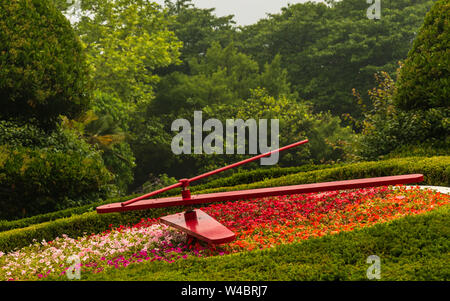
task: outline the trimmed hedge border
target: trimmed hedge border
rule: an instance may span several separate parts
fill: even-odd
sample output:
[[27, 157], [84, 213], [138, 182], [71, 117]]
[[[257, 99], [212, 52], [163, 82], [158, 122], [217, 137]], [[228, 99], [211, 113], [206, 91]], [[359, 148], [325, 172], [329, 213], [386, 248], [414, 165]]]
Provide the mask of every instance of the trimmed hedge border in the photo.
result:
[[[412, 173], [424, 173], [424, 180], [421, 184], [441, 186], [449, 186], [450, 172], [450, 156], [443, 157], [395, 159], [383, 161], [357, 163], [339, 167], [300, 173], [248, 184], [212, 189], [201, 190], [196, 193], [204, 193], [279, 186], [339, 180], [382, 176]], [[150, 209], [148, 210], [100, 215], [95, 212], [88, 212], [83, 214], [31, 226], [24, 228], [0, 232], [0, 250], [5, 252], [28, 245], [35, 239], [39, 241], [43, 239], [51, 240], [63, 234], [75, 237], [80, 236], [84, 233], [97, 233], [107, 230], [111, 225], [116, 226], [139, 222], [143, 218], [148, 217], [153, 218], [183, 210], [183, 208], [171, 207], [173, 208]], [[90, 206], [95, 207], [97, 203]]]
[[393, 159], [382, 161], [356, 163], [343, 166], [283, 176], [276, 178], [249, 184], [238, 185], [231, 187], [224, 187], [202, 190], [201, 193], [210, 193], [224, 191], [251, 189], [265, 187], [288, 186], [286, 185], [304, 184], [362, 178], [377, 177], [395, 175], [420, 173], [424, 174], [424, 181], [420, 183], [421, 185], [450, 186], [450, 156], [444, 156], [440, 157], [433, 157], [429, 158], [415, 157], [399, 159]]
[[15, 220], [8, 221], [4, 220], [0, 220], [0, 232], [16, 229], [28, 227], [32, 225], [53, 221], [58, 219], [71, 217], [77, 215], [81, 215], [81, 214], [94, 211], [97, 206], [101, 204], [108, 203], [119, 202], [129, 200], [130, 196], [118, 198], [110, 199], [106, 201], [98, 202], [82, 206], [70, 208], [58, 211], [42, 214], [31, 217]]

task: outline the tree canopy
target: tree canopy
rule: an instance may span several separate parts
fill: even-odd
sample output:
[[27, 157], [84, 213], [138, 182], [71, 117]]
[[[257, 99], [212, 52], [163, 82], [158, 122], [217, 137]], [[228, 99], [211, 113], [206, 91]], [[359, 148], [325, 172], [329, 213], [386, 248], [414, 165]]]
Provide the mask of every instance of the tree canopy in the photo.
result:
[[450, 31], [450, 3], [447, 1], [437, 1], [426, 16], [424, 23], [399, 73], [396, 93], [394, 97], [397, 105], [401, 108], [406, 110], [419, 109], [425, 109], [441, 107], [450, 107], [450, 39], [449, 35]]
[[74, 32], [68, 20], [53, 5], [50, 0], [0, 0], [0, 104], [2, 108], [0, 112], [0, 119], [14, 119], [22, 121], [28, 121], [33, 118], [39, 126], [49, 129], [54, 128], [59, 116], [64, 115], [71, 117], [76, 117], [85, 111], [90, 103], [90, 90], [88, 68], [86, 61], [86, 56], [79, 39]]
[[[373, 74], [379, 71], [394, 73], [400, 60], [405, 58], [409, 50], [426, 13], [434, 2], [430, 0], [411, 1], [407, 0], [383, 2], [381, 20], [372, 20], [367, 18], [366, 13], [368, 6], [365, 1], [355, 0], [344, 0], [342, 1], [329, 1], [328, 5], [323, 3], [300, 3], [283, 8], [281, 13], [272, 15], [258, 23], [243, 28], [239, 38], [243, 52], [250, 55], [261, 64], [271, 60], [279, 53], [282, 58], [282, 66], [288, 70], [288, 79], [294, 90], [302, 98], [313, 102], [315, 111], [330, 111], [336, 115], [347, 113], [361, 119], [361, 110], [353, 103], [352, 88], [367, 92], [373, 85]], [[370, 101], [364, 96], [363, 101], [370, 106]]]

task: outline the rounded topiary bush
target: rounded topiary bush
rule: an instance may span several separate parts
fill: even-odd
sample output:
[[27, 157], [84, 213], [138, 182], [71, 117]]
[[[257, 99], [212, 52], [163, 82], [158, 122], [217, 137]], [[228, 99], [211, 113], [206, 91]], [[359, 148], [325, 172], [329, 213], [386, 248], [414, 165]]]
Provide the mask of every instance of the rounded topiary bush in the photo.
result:
[[72, 118], [84, 111], [89, 104], [89, 90], [88, 69], [82, 47], [69, 22], [53, 5], [50, 0], [0, 0], [0, 119], [13, 119], [26, 121], [33, 118], [45, 127], [52, 127], [60, 114]]
[[394, 96], [394, 103], [400, 108], [406, 110], [435, 108], [438, 107], [449, 107], [450, 91], [450, 41], [449, 34], [450, 30], [449, 26], [450, 20], [450, 2], [447, 0], [438, 0], [425, 17], [424, 23], [399, 73], [397, 84], [397, 90]]

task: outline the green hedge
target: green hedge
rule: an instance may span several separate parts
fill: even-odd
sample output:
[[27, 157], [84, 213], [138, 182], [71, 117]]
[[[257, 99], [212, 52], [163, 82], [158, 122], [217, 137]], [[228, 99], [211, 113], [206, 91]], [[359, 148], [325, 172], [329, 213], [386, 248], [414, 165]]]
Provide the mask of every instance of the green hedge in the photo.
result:
[[207, 189], [200, 191], [203, 193], [260, 188], [261, 187], [271, 187], [332, 181], [351, 179], [375, 177], [406, 174], [420, 173], [424, 174], [424, 180], [421, 185], [450, 186], [450, 156], [442, 156], [429, 158], [415, 157], [369, 162], [355, 163], [333, 168], [326, 169], [288, 175], [264, 181], [256, 182], [249, 184], [238, 185], [231, 187], [224, 187], [211, 189]]
[[110, 203], [117, 202], [127, 201], [130, 197], [126, 197], [110, 199], [109, 200], [86, 205], [57, 211], [38, 215], [31, 217], [11, 221], [3, 220], [0, 221], [0, 232], [6, 231], [14, 229], [23, 228], [33, 225], [46, 222], [53, 221], [58, 219], [70, 217], [81, 214], [94, 211], [98, 204]]
[[[311, 239], [300, 243], [281, 245], [274, 248], [223, 256], [200, 258], [193, 257], [173, 263], [153, 262], [135, 264], [119, 269], [111, 268], [101, 273], [82, 274], [81, 280], [97, 281], [102, 280], [134, 280], [209, 281], [313, 281], [322, 280], [329, 281], [344, 280], [359, 281], [368, 280], [366, 274], [370, 265], [366, 261], [369, 256], [376, 255], [380, 257], [380, 281], [411, 281], [450, 280], [449, 254], [450, 244], [448, 237], [450, 233], [450, 207], [446, 206], [429, 213], [402, 218], [391, 222], [379, 224], [369, 228]], [[68, 280], [65, 276], [47, 279], [50, 280]]]
[[[423, 173], [425, 181], [420, 184], [449, 186], [450, 172], [450, 156], [444, 157], [420, 158], [393, 159], [379, 162], [368, 162], [351, 164], [344, 166], [300, 173], [249, 184], [197, 191], [197, 193], [206, 193], [218, 191], [227, 191], [241, 189], [249, 189], [261, 187], [269, 187], [298, 184], [381, 176], [415, 173]], [[0, 233], [0, 250], [4, 252], [30, 244], [33, 238], [40, 240], [44, 239], [51, 240], [63, 234], [78, 236], [84, 232], [95, 233], [101, 232], [108, 228], [110, 224], [117, 226], [121, 224], [133, 223], [138, 221], [143, 217], [158, 217], [162, 215], [184, 210], [184, 208], [175, 207], [122, 213], [117, 213], [101, 215], [94, 212], [89, 212], [81, 215], [68, 218], [59, 219], [55, 221], [31, 226], [27, 228], [12, 230]], [[93, 208], [98, 204], [92, 204]]]

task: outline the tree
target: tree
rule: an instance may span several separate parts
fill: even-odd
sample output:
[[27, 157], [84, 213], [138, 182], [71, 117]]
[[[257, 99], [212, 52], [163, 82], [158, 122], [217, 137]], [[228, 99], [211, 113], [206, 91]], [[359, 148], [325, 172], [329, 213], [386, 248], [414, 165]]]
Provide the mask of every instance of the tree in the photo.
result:
[[81, 37], [86, 46], [89, 62], [94, 68], [93, 76], [96, 89], [112, 94], [125, 102], [136, 104], [143, 102], [148, 103], [153, 96], [153, 88], [159, 77], [154, 73], [157, 68], [165, 67], [178, 62], [180, 44], [173, 32], [168, 29], [169, 22], [157, 4], [146, 0], [103, 0], [95, 1], [86, 8], [93, 17], [84, 17], [75, 25], [77, 32]]
[[[365, 1], [355, 0], [343, 0], [341, 1], [331, 1], [328, 6], [322, 3], [308, 3], [291, 5], [282, 9], [282, 13], [272, 15], [256, 24], [243, 28], [238, 45], [243, 52], [249, 55], [262, 65], [271, 60], [279, 53], [282, 57], [282, 67], [288, 70], [288, 79], [292, 86], [293, 91], [297, 92], [300, 98], [309, 100], [313, 103], [315, 112], [330, 110], [335, 115], [349, 113], [361, 120], [362, 112], [353, 103], [352, 88], [364, 91], [371, 89], [373, 74], [382, 70], [392, 73], [396, 70], [398, 61], [405, 58], [417, 31], [433, 1], [427, 0], [410, 1], [406, 0], [383, 2], [381, 20], [369, 20], [366, 15], [368, 5]], [[363, 100], [366, 105], [371, 105], [369, 100], [365, 96]]]
[[0, 119], [16, 119], [22, 121], [28, 121], [34, 118], [38, 125], [47, 129], [54, 128], [60, 114], [72, 117], [78, 116], [88, 108], [90, 100], [90, 91], [88, 70], [81, 44], [71, 27], [69, 21], [47, 0], [0, 0], [0, 104], [2, 108], [0, 112]]
[[424, 109], [444, 107], [449, 108], [450, 104], [450, 39], [449, 35], [450, 29], [450, 2], [441, 0], [436, 2], [427, 15], [418, 35], [403, 65], [400, 69], [397, 81], [397, 90], [394, 97], [394, 101], [397, 106], [405, 110]]
[[207, 9], [203, 9], [195, 7], [191, 0], [178, 0], [172, 1], [166, 0], [165, 5], [167, 9], [167, 14], [172, 17], [175, 17], [168, 27], [173, 31], [178, 38], [183, 42], [180, 59], [185, 63], [176, 70], [185, 72], [189, 72], [187, 64], [190, 59], [199, 57], [205, 54], [208, 48], [215, 42], [219, 43], [223, 47], [225, 47], [234, 40], [236, 33], [234, 26], [233, 16], [216, 17], [214, 13], [215, 8]]
[[[98, 119], [85, 125], [83, 133], [84, 137], [101, 148], [106, 166], [116, 175], [116, 183], [121, 191], [125, 192], [128, 184], [133, 180], [133, 169], [135, 165], [135, 159], [130, 146], [143, 133], [132, 130], [143, 128], [142, 123], [148, 122], [143, 114], [154, 97], [154, 88], [160, 80], [157, 71], [170, 65], [180, 63], [179, 59], [181, 43], [169, 28], [172, 18], [156, 3], [146, 0], [82, 0], [80, 11], [67, 10], [67, 5], [61, 2], [59, 7], [69, 15], [74, 22], [73, 26], [85, 45], [88, 61], [92, 68], [92, 75], [94, 84], [93, 101], [93, 111]], [[117, 141], [118, 136], [122, 138]]]
[[266, 88], [270, 95], [277, 96], [291, 93], [290, 85], [287, 80], [287, 71], [281, 67], [281, 57], [277, 56], [273, 61], [260, 68], [255, 60], [239, 51], [233, 43], [223, 48], [218, 42], [214, 42], [206, 51], [204, 56], [197, 58], [191, 58], [188, 62], [189, 74], [176, 71], [163, 77], [156, 90], [156, 96], [154, 101], [149, 107], [149, 114], [152, 115], [173, 113], [177, 115], [181, 112], [188, 110], [190, 116], [194, 110], [199, 110], [206, 106], [225, 104], [238, 103], [251, 95], [251, 90], [259, 87]]
[[[275, 97], [271, 96], [263, 89], [257, 89], [252, 91], [252, 96], [241, 105], [237, 107], [237, 113], [231, 116], [245, 120], [252, 118], [257, 120], [262, 119], [278, 119], [280, 131], [280, 145], [283, 146], [304, 139], [309, 139], [309, 143], [300, 149], [282, 157], [280, 161], [280, 165], [291, 166], [307, 163], [325, 163], [336, 162], [346, 160], [350, 152], [350, 144], [353, 138], [353, 133], [350, 127], [345, 127], [341, 125], [341, 120], [337, 117], [333, 116], [329, 113], [313, 113], [310, 102], [299, 102], [285, 95]], [[232, 111], [229, 107], [227, 111]]]

